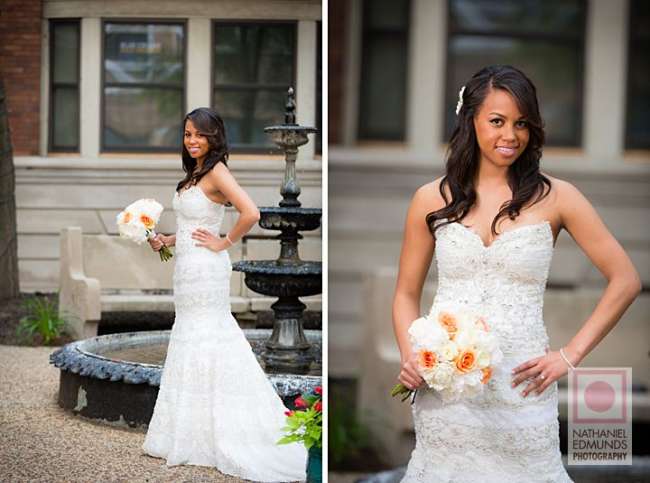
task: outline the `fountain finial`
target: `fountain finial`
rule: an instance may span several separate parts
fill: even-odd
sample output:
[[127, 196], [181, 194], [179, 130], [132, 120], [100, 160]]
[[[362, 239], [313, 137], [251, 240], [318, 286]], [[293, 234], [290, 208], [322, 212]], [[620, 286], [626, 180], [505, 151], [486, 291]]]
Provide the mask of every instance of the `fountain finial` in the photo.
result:
[[295, 112], [296, 108], [295, 95], [293, 87], [289, 87], [287, 94], [287, 101], [285, 105], [285, 124], [296, 124], [296, 117]]

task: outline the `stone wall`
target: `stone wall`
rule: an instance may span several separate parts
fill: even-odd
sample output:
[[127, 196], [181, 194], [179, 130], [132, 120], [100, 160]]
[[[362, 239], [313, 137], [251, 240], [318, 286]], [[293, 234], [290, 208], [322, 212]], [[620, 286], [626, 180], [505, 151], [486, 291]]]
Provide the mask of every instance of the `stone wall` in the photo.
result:
[[[182, 178], [181, 161], [177, 159], [150, 156], [119, 159], [98, 159], [94, 160], [66, 158], [15, 157], [19, 274], [21, 291], [54, 291], [58, 288], [59, 266], [59, 232], [65, 226], [80, 226], [84, 233], [117, 235], [115, 217], [125, 206], [139, 198], [148, 197], [157, 199], [165, 207], [159, 227], [161, 233], [175, 232], [175, 219], [171, 204], [177, 182]], [[238, 159], [234, 157], [228, 163], [237, 180], [259, 206], [275, 206], [281, 198], [279, 191], [285, 163], [280, 159]], [[279, 242], [273, 239], [279, 232], [264, 231], [257, 225], [244, 239], [229, 251], [233, 261], [243, 258], [254, 259], [275, 259], [279, 254]], [[300, 199], [304, 207], [321, 207], [321, 163], [317, 161], [298, 161], [297, 176], [302, 188]], [[300, 241], [300, 254], [304, 260], [321, 260], [321, 230], [305, 233], [305, 238]], [[228, 208], [222, 231], [223, 236], [236, 222], [236, 209]], [[242, 277], [237, 272], [232, 277]], [[119, 268], [119, 259], [114, 262]]]

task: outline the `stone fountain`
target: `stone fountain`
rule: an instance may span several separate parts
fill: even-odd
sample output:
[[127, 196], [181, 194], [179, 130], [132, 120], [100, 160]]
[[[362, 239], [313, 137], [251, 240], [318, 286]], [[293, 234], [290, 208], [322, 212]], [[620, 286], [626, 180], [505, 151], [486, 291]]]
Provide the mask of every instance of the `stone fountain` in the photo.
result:
[[[293, 89], [289, 89], [285, 124], [265, 128], [272, 138], [285, 152], [286, 166], [281, 192], [283, 198], [278, 207], [261, 208], [260, 227], [280, 231], [280, 257], [275, 260], [247, 261], [233, 264], [233, 269], [245, 272], [245, 284], [257, 293], [279, 297], [272, 306], [274, 313], [273, 329], [245, 329], [245, 334], [269, 379], [287, 406], [292, 407], [296, 396], [321, 384], [322, 364], [322, 332], [317, 330], [304, 331], [301, 320], [305, 307], [298, 297], [322, 293], [321, 262], [301, 261], [298, 252], [298, 239], [302, 238], [299, 232], [318, 229], [322, 213], [320, 209], [301, 208], [298, 198], [300, 190], [295, 173], [295, 165], [298, 149], [308, 141], [307, 134], [316, 132], [315, 128], [299, 126], [295, 122], [295, 103]], [[153, 413], [171, 330], [121, 333], [99, 336], [70, 343], [50, 354], [50, 362], [60, 369], [60, 379], [58, 401], [59, 406], [81, 416], [112, 425], [138, 427], [148, 424]]]
[[252, 291], [279, 298], [271, 307], [274, 313], [273, 329], [261, 356], [268, 373], [308, 374], [313, 361], [313, 351], [309, 350], [311, 344], [305, 336], [302, 323], [303, 313], [306, 307], [298, 298], [322, 293], [322, 262], [300, 260], [297, 241], [302, 238], [301, 231], [317, 230], [320, 225], [322, 210], [315, 208], [302, 208], [299, 200], [300, 190], [295, 167], [299, 147], [308, 142], [308, 134], [317, 132], [316, 128], [298, 125], [295, 121], [295, 100], [293, 88], [289, 88], [286, 106], [285, 123], [264, 128], [271, 138], [285, 153], [285, 174], [280, 190], [282, 198], [278, 206], [260, 208], [260, 227], [281, 232], [276, 238], [280, 241], [280, 254], [276, 260], [246, 260], [233, 263], [233, 270], [244, 272], [246, 284]]

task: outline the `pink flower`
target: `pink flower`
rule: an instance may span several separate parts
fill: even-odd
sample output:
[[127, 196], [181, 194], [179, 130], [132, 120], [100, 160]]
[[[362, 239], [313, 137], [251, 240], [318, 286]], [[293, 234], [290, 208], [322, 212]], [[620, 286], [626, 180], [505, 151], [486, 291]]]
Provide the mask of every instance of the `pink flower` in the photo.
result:
[[294, 403], [296, 407], [301, 408], [307, 408], [308, 406], [307, 402], [300, 396], [299, 397], [295, 399]]
[[322, 388], [321, 386], [317, 386], [314, 391], [316, 395], [322, 395]]
[[285, 411], [284, 415], [288, 417], [293, 416], [294, 412], [295, 411], [291, 411], [287, 410], [289, 411]]
[[314, 409], [318, 412], [322, 412], [322, 403], [321, 401], [317, 401], [314, 405]]

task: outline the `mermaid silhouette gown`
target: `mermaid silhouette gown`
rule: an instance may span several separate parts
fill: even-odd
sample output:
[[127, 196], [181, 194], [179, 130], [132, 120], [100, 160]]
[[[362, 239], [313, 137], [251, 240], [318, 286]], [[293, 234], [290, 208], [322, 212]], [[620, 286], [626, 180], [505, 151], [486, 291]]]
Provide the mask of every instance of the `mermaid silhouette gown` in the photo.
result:
[[484, 316], [499, 339], [504, 358], [495, 370], [483, 393], [474, 400], [443, 404], [433, 390], [419, 391], [412, 407], [416, 437], [416, 445], [402, 482], [502, 483], [507, 482], [572, 482], [562, 464], [559, 442], [558, 401], [557, 381], [538, 396], [533, 393], [524, 398], [521, 393], [528, 383], [524, 382], [515, 388], [511, 387], [511, 370], [522, 362], [545, 354], [549, 341], [542, 316], [543, 298], [553, 251], [553, 234], [548, 220], [504, 231], [489, 246], [485, 246], [479, 235], [458, 222], [446, 225], [437, 230], [435, 253], [438, 271], [438, 287], [431, 310], [471, 309]]
[[258, 363], [251, 347], [230, 311], [230, 281], [232, 268], [228, 252], [224, 250], [217, 253], [196, 245], [190, 234], [199, 226], [217, 234], [224, 217], [225, 206], [209, 200], [200, 187], [196, 185], [174, 196], [173, 205], [177, 218], [175, 261], [173, 284], [176, 315], [172, 329], [155, 407], [142, 448], [146, 454], [165, 459], [168, 466], [183, 465], [213, 466], [223, 473], [255, 481], [296, 481], [306, 479], [307, 452], [302, 444], [275, 445], [282, 436], [286, 409]]

